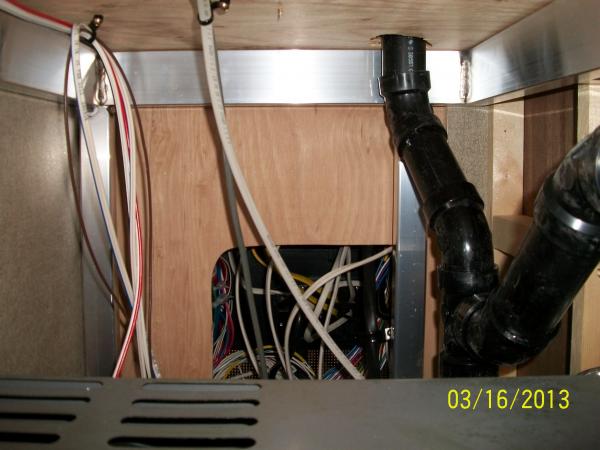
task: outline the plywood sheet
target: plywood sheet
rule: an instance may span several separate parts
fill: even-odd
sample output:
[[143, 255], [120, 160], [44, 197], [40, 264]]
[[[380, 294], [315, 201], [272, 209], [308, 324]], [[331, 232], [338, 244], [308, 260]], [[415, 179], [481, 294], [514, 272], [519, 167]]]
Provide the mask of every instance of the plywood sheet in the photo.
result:
[[[394, 158], [382, 107], [285, 107], [229, 108], [228, 115], [240, 162], [258, 206], [276, 243], [309, 245], [332, 244], [366, 244], [383, 245], [392, 243], [393, 215]], [[225, 208], [218, 148], [210, 108], [179, 108], [142, 109], [142, 115], [148, 137], [154, 197], [154, 290], [153, 341], [163, 377], [211, 377], [211, 329], [212, 323], [210, 279], [215, 262], [220, 254], [233, 246]], [[248, 246], [259, 243], [245, 219], [243, 229]]]
[[[328, 1], [306, 0], [232, 0], [229, 13], [216, 18], [217, 38], [221, 49], [291, 48], [314, 49], [361, 49], [372, 47], [371, 37], [387, 33], [409, 34], [424, 37], [438, 50], [460, 50], [469, 48], [549, 3], [551, 0], [421, 0], [342, 0]], [[100, 34], [114, 50], [168, 50], [201, 48], [200, 35], [194, 11], [195, 0], [123, 0], [116, 2], [97, 0], [21, 0], [25, 4], [68, 20], [88, 23], [94, 14], [102, 14], [106, 17]]]

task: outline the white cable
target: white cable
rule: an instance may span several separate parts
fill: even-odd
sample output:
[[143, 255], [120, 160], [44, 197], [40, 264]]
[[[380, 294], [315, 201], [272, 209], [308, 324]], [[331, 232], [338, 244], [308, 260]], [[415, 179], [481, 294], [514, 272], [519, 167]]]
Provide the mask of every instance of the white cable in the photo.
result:
[[[223, 149], [241, 196], [259, 235], [264, 243], [271, 257], [276, 268], [302, 311], [315, 330], [321, 337], [333, 354], [350, 374], [354, 379], [364, 379], [363, 375], [355, 368], [323, 327], [313, 312], [309, 302], [303, 296], [279, 252], [256, 206], [236, 156], [226, 119], [222, 93], [220, 87], [219, 69], [212, 24], [201, 26], [204, 61], [213, 113]], [[209, 0], [197, 0], [200, 21], [205, 23], [212, 20], [212, 12]]]
[[[130, 233], [133, 283], [127, 273], [110, 214], [106, 192], [102, 179], [99, 175], [99, 168], [92, 134], [87, 115], [87, 106], [84, 100], [83, 83], [81, 72], [79, 44], [80, 36], [80, 27], [91, 37], [91, 32], [85, 26], [75, 26], [68, 22], [4, 0], [0, 0], [0, 9], [25, 21], [71, 35], [71, 52], [73, 64], [72, 68], [82, 130], [89, 157], [92, 174], [102, 214], [117, 263], [117, 267], [123, 282], [128, 299], [135, 313], [138, 289], [140, 289], [137, 268], [140, 246], [136, 224], [131, 225]], [[141, 296], [138, 304], [139, 316], [143, 322], [137, 327], [139, 353], [142, 359], [141, 369], [143, 374], [150, 375], [149, 354], [147, 342]], [[129, 124], [134, 124], [130, 107], [131, 103], [128, 92], [124, 89], [124, 93], [126, 105], [125, 111]], [[126, 178], [126, 184], [131, 184], [131, 180], [135, 180], [135, 168], [131, 171], [127, 166], [128, 162], [124, 161], [125, 173], [130, 174], [131, 179]], [[99, 55], [105, 57], [103, 61], [106, 67], [106, 57], [104, 49], [95, 39], [93, 44]], [[128, 144], [135, 154], [135, 132], [132, 125]], [[133, 195], [129, 195], [128, 207], [131, 215], [131, 199], [135, 197], [135, 188]], [[114, 79], [111, 87], [114, 91]], [[132, 223], [138, 218], [136, 210], [136, 216]], [[125, 85], [123, 78], [120, 84]], [[131, 314], [133, 319], [136, 314]], [[117, 77], [123, 77], [118, 73]]]
[[267, 268], [265, 283], [265, 297], [268, 320], [277, 354], [281, 364], [288, 376], [288, 379], [292, 379], [291, 371], [288, 367], [284, 358], [283, 349], [279, 340], [273, 317], [271, 293], [271, 287], [273, 268], [273, 262], [270, 261]]
[[[119, 132], [123, 156], [122, 160], [125, 174], [126, 174], [125, 181], [130, 228], [129, 233], [131, 264], [131, 274], [138, 274], [140, 261], [138, 230], [137, 229], [140, 220], [137, 199], [137, 152], [135, 123], [131, 106], [133, 102], [127, 85], [116, 61], [100, 44], [96, 39], [93, 44], [105, 68], [115, 102], [119, 127]], [[140, 369], [143, 378], [148, 378], [152, 376], [151, 361], [145, 324], [143, 296], [136, 328], [136, 336]], [[136, 296], [141, 287], [139, 277], [134, 275], [132, 288]]]
[[[340, 274], [335, 279], [335, 283], [333, 292], [332, 296], [326, 316], [324, 323], [324, 327], [329, 331], [334, 331], [330, 328], [336, 329], [329, 326], [336, 300], [340, 282]], [[320, 342], [318, 356], [317, 379], [321, 380], [323, 375], [324, 355], [324, 347], [323, 342]], [[345, 262], [351, 260], [350, 252], [351, 254], [350, 247], [344, 247], [341, 258], [341, 264], [345, 264]], [[338, 323], [342, 320], [348, 320], [343, 318], [339, 321], [335, 322]], [[351, 283], [348, 285], [351, 286]]]
[[[132, 264], [131, 271], [133, 277], [129, 276], [119, 245], [114, 225], [108, 204], [108, 200], [102, 178], [99, 175], [99, 169], [93, 136], [87, 116], [87, 106], [84, 99], [83, 84], [81, 74], [79, 44], [79, 26], [74, 26], [71, 36], [73, 70], [76, 89], [76, 96], [78, 103], [84, 138], [88, 152], [93, 177], [101, 209], [119, 272], [124, 285], [126, 293], [133, 310], [131, 319], [128, 325], [125, 336], [131, 332], [132, 327], [136, 325], [136, 334], [138, 345], [138, 355], [140, 359], [140, 369], [143, 377], [151, 377], [150, 360], [146, 334], [142, 297], [138, 295], [140, 287], [139, 280], [139, 250], [140, 242], [138, 238], [137, 222], [140, 217], [130, 215], [130, 251]], [[109, 64], [104, 49], [94, 40], [94, 45], [105, 67]], [[118, 358], [115, 373], [123, 363], [126, 355], [123, 347]], [[116, 94], [114, 75], [107, 70], [114, 97], [119, 98]], [[130, 151], [135, 151], [135, 138], [130, 132], [130, 137], [126, 145], [129, 145]], [[130, 194], [128, 198], [128, 207], [131, 212], [132, 196], [135, 196], [135, 189], [130, 189]], [[119, 114], [121, 121], [132, 119], [130, 111], [127, 118]], [[130, 175], [135, 178], [135, 169]], [[121, 128], [125, 127], [121, 123]], [[135, 304], [139, 301], [139, 305]]]
[[[320, 317], [322, 311], [330, 294], [334, 287], [335, 281], [339, 279], [337, 278], [328, 282], [322, 290], [317, 303], [314, 308], [314, 312], [317, 317]], [[340, 247], [337, 254], [332, 267], [332, 270], [338, 269], [343, 264], [349, 247]], [[305, 340], [310, 339], [311, 333], [311, 329], [309, 325], [305, 330], [304, 337]], [[328, 310], [332, 310], [330, 305]], [[327, 327], [325, 324], [325, 330]]]
[[[101, 176], [93, 135], [88, 119], [87, 106], [83, 89], [83, 84], [81, 72], [79, 44], [80, 40], [79, 25], [74, 25], [72, 29], [71, 38], [72, 68], [81, 125], [84, 139], [88, 153], [92, 175], [98, 196], [101, 210], [107, 230], [119, 272], [128, 298], [133, 307], [133, 312], [126, 331], [126, 336], [130, 333], [134, 326], [137, 318], [137, 311], [139, 311], [139, 298], [135, 296], [122, 254], [119, 246], [116, 232], [108, 204], [108, 200], [103, 180]], [[123, 350], [118, 358], [117, 369], [125, 356]]]
[[238, 270], [235, 277], [235, 303], [239, 326], [246, 349], [248, 355], [256, 374], [260, 373], [257, 361], [254, 352], [254, 350], [247, 335], [245, 327], [241, 310], [240, 299], [240, 271]]
[[[371, 262], [383, 256], [392, 252], [393, 248], [392, 247], [388, 247], [378, 253], [355, 263], [345, 265], [322, 276], [309, 287], [303, 294], [304, 299], [309, 297], [326, 283], [340, 275], [347, 273], [355, 269]], [[293, 322], [299, 311], [297, 304], [292, 310], [286, 326], [284, 338], [284, 355], [286, 362], [289, 355], [289, 342], [291, 331], [291, 325]], [[352, 366], [357, 373], [359, 371], [353, 366]], [[323, 327], [319, 321], [319, 325], [322, 329]], [[345, 359], [350, 360], [344, 355]], [[315, 326], [315, 331], [318, 331]], [[321, 333], [318, 335], [322, 337]], [[343, 368], [347, 370], [345, 366]]]
[[[334, 331], [342, 326], [349, 321], [348, 317], [343, 317], [326, 326], [327, 331], [331, 334]], [[311, 334], [307, 339], [305, 335], [305, 340], [307, 343], [311, 343], [317, 340], [318, 336], [316, 333], [311, 333]]]
[[[138, 248], [138, 235], [136, 227], [141, 220], [139, 206], [137, 200], [137, 145], [135, 123], [132, 108], [132, 95], [117, 62], [112, 55], [108, 52], [95, 40], [93, 44], [105, 65], [110, 72], [109, 79], [113, 78], [113, 85], [118, 84], [122, 98], [114, 95], [115, 102], [120, 101], [125, 114], [117, 107], [117, 111], [121, 112], [120, 117], [120, 132], [122, 145], [127, 145], [123, 154], [124, 171], [130, 170], [128, 204], [128, 209], [130, 216], [130, 240], [131, 246], [130, 251], [132, 256], [131, 273], [139, 273], [140, 255]], [[140, 315], [136, 332], [142, 377], [147, 378], [152, 376], [151, 364], [158, 364], [151, 361], [145, 322], [145, 315], [143, 297], [140, 307]], [[134, 293], [142, 288], [139, 277], [134, 277]]]

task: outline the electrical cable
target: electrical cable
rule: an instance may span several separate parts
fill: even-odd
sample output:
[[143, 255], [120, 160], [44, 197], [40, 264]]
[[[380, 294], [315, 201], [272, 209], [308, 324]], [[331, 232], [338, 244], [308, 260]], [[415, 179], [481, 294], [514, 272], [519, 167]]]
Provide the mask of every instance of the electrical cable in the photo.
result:
[[265, 283], [265, 297], [268, 320], [277, 354], [281, 363], [284, 368], [287, 375], [290, 380], [292, 375], [288, 372], [284, 357], [283, 349], [280, 342], [275, 325], [272, 308], [271, 287], [273, 268], [273, 262], [271, 261], [267, 267]]
[[[332, 331], [329, 326], [334, 306], [337, 299], [337, 295], [340, 283], [340, 276], [338, 275], [335, 279], [332, 297], [330, 302], [329, 309], [327, 312], [324, 323], [324, 327], [329, 331]], [[322, 379], [323, 375], [324, 355], [324, 346], [322, 340], [319, 345], [318, 362], [317, 375], [317, 379]], [[349, 247], [344, 247], [342, 253], [341, 252], [340, 265], [346, 264], [344, 263], [350, 260], [350, 257], [347, 255], [351, 252]]]
[[144, 129], [137, 102], [129, 81], [125, 76], [124, 70], [112, 51], [105, 44], [98, 36], [96, 40], [103, 46], [105, 50], [113, 59], [121, 75], [131, 99], [137, 125], [136, 129], [139, 133], [142, 151], [141, 153], [145, 179], [146, 197], [146, 234], [147, 240], [145, 246], [147, 258], [146, 267], [147, 281], [145, 290], [146, 294], [144, 297], [146, 302], [148, 343], [151, 351], [152, 347], [152, 321], [151, 317], [153, 308], [153, 237], [153, 202], [150, 163]]
[[[26, 21], [71, 35], [71, 57], [80, 123], [89, 157], [92, 175], [103, 217], [121, 280], [132, 308], [132, 313], [125, 338], [113, 376], [119, 376], [130, 344], [133, 331], [136, 331], [142, 376], [152, 376], [144, 319], [144, 312], [142, 295], [144, 270], [143, 259], [143, 241], [138, 207], [135, 195], [135, 136], [128, 132], [132, 123], [131, 102], [127, 92], [123, 92], [118, 84], [123, 84], [123, 76], [114, 73], [114, 60], [107, 56], [105, 48], [94, 37], [94, 33], [83, 25], [72, 26], [69, 22], [63, 21], [39, 12], [12, 0], [0, 0], [0, 9]], [[128, 191], [128, 207], [130, 215], [130, 249], [132, 277], [130, 281], [119, 246], [111, 216], [105, 189], [101, 178], [91, 130], [88, 121], [86, 105], [83, 99], [82, 77], [79, 56], [80, 26], [91, 39], [85, 39], [93, 46], [101, 60], [107, 73], [114, 98], [121, 131], [124, 129], [125, 139], [120, 132], [123, 147], [128, 149], [127, 155], [131, 162], [127, 158], [123, 158], [125, 173], [130, 175], [126, 180], [126, 191]], [[138, 316], [142, 319], [140, 326], [136, 327]]]
[[244, 323], [241, 307], [239, 291], [240, 285], [240, 272], [239, 269], [236, 273], [234, 287], [234, 295], [239, 327], [240, 329], [248, 357], [255, 371], [262, 377], [261, 369], [258, 364], [252, 345], [248, 337], [246, 329]]
[[[129, 172], [129, 178], [125, 177], [127, 196], [128, 200], [127, 204], [130, 216], [130, 231], [129, 235], [132, 277], [130, 281], [124, 262], [107, 205], [106, 193], [102, 180], [98, 184], [98, 170], [93, 139], [86, 115], [80, 111], [84, 138], [88, 152], [92, 151], [90, 158], [93, 176], [103, 214], [122, 282], [132, 305], [133, 312], [113, 374], [114, 378], [120, 376], [130, 346], [134, 331], [137, 337], [139, 362], [142, 377], [152, 377], [152, 372], [145, 328], [142, 293], [143, 289], [143, 263], [142, 236], [139, 212], [136, 196], [136, 158], [135, 135], [130, 132], [132, 122], [132, 115], [130, 109], [131, 102], [126, 91], [120, 88], [124, 84], [119, 74], [115, 72], [114, 63], [99, 42], [94, 40], [92, 44], [104, 66], [115, 101], [117, 116], [120, 126], [120, 133], [122, 148], [128, 150], [123, 152], [123, 162], [126, 173]], [[80, 69], [75, 70], [79, 63], [78, 59], [79, 53], [76, 49], [80, 43], [73, 35], [79, 33], [79, 28], [74, 26], [72, 34], [73, 59], [78, 102], [83, 110], [83, 92], [81, 86], [81, 79], [77, 79]], [[138, 315], [141, 319], [138, 327]]]
[[63, 89], [63, 119], [65, 131], [67, 153], [70, 183], [74, 197], [76, 212], [85, 245], [94, 267], [99, 278], [110, 297], [106, 299], [112, 307], [115, 303], [125, 318], [129, 313], [122, 303], [120, 298], [116, 295], [99, 265], [97, 257], [91, 245], [81, 207], [81, 199], [80, 190], [76, 183], [73, 151], [71, 143], [71, 136], [68, 113], [69, 114], [68, 96], [67, 94], [69, 78], [71, 57], [70, 47], [69, 49], [66, 61]]
[[74, 75], [78, 108], [83, 135], [89, 158], [93, 178], [102, 212], [117, 263], [128, 297], [133, 304], [133, 309], [126, 334], [125, 344], [121, 350], [113, 376], [120, 374], [125, 356], [129, 348], [130, 341], [139, 314], [141, 295], [137, 295], [133, 301], [133, 291], [118, 244], [116, 233], [110, 214], [106, 192], [103, 181], [100, 175], [100, 171], [92, 133], [87, 116], [83, 89], [80, 63], [79, 58], [79, 26], [74, 24], [71, 35], [71, 51], [73, 63], [72, 68]]
[[[370, 257], [357, 262], [345, 265], [324, 275], [312, 284], [303, 295], [303, 299], [313, 294], [317, 289], [338, 276], [349, 272], [365, 264], [367, 264], [392, 252], [393, 248], [388, 246], [387, 248]], [[284, 337], [284, 355], [287, 365], [289, 358], [289, 344], [291, 329], [294, 320], [299, 311], [299, 306], [295, 305], [291, 312], [286, 327]], [[357, 379], [350, 371], [349, 373], [353, 378]], [[345, 360], [350, 362], [348, 358], [344, 355]], [[354, 373], [357, 369], [352, 365]], [[361, 373], [359, 380], [364, 378]], [[347, 367], [343, 364], [344, 368], [348, 371]], [[322, 327], [322, 326], [319, 321], [319, 326]], [[322, 333], [318, 334], [322, 337]], [[315, 326], [315, 331], [318, 331]], [[326, 335], [330, 338], [328, 334]], [[342, 361], [338, 358], [340, 362]]]
[[[238, 214], [237, 205], [237, 197], [232, 173], [226, 158], [224, 155], [223, 160], [223, 167], [225, 180], [227, 203], [231, 225], [240, 258], [240, 264], [245, 288], [246, 298], [250, 313], [251, 323], [257, 347], [260, 379], [268, 379], [268, 371], [265, 359], [262, 333], [260, 327], [255, 301], [252, 289], [251, 275], [248, 257], [248, 251], [245, 245]], [[239, 288], [236, 292], [236, 300], [239, 305]], [[240, 314], [240, 309], [238, 305], [238, 317]]]
[[225, 156], [228, 162], [239, 191], [258, 233], [265, 245], [273, 261], [275, 266], [303, 313], [331, 351], [353, 378], [358, 379], [365, 379], [362, 375], [354, 366], [323, 327], [313, 312], [309, 302], [303, 296], [281, 256], [256, 206], [236, 156], [226, 119], [222, 94], [219, 82], [219, 66], [217, 60], [212, 23], [212, 10], [209, 0], [198, 0], [197, 3], [200, 22], [206, 24], [201, 26], [201, 31], [203, 46], [203, 54], [212, 108], [220, 139]]

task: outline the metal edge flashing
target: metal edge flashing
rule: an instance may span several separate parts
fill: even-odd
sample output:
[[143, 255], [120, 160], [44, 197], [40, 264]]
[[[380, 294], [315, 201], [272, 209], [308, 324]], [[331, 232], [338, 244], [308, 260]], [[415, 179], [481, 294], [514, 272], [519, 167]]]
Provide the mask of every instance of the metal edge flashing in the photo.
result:
[[[69, 46], [69, 37], [65, 34], [26, 22], [0, 11], [0, 89], [49, 100], [61, 100], [63, 95], [64, 70]], [[94, 66], [95, 54], [89, 47], [81, 46], [81, 58], [82, 76], [88, 79], [91, 86], [95, 85], [95, 70], [91, 70]], [[74, 88], [70, 82], [68, 92], [69, 98], [74, 98]]]
[[[259, 104], [380, 104], [384, 101], [379, 94], [378, 80], [381, 70], [381, 56], [379, 50], [228, 50], [219, 52], [219, 57], [225, 102], [230, 105]], [[131, 84], [139, 104], [148, 105], [176, 105], [205, 104], [209, 102], [201, 51], [146, 51], [142, 52], [120, 52], [116, 54]], [[428, 53], [428, 68], [431, 72], [432, 88], [430, 95], [433, 103], [459, 103], [460, 69], [459, 51], [433, 51]]]
[[467, 103], [482, 102], [495, 103], [499, 101], [496, 97], [511, 93], [515, 94], [499, 100], [521, 97], [545, 89], [551, 89], [564, 84], [561, 80], [573, 77], [572, 82], [578, 82], [576, 76], [600, 68], [600, 52], [598, 47], [600, 40], [600, 9], [597, 0], [556, 0], [550, 4], [476, 46], [461, 54], [462, 61], [467, 63], [470, 68], [469, 94], [466, 98]]

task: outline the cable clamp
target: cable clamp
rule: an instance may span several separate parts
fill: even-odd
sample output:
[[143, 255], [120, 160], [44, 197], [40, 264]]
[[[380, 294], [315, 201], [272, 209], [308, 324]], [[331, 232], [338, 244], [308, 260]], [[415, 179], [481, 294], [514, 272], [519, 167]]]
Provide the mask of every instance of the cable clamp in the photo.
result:
[[104, 19], [103, 15], [97, 14], [93, 16], [93, 17], [85, 31], [90, 34], [90, 38], [81, 38], [81, 41], [90, 46], [91, 46], [96, 39], [96, 35], [97, 31], [100, 27]]
[[202, 0], [198, 0], [198, 21], [201, 26], [206, 26], [211, 24], [214, 19], [214, 15], [213, 11], [217, 10], [225, 12], [229, 9], [230, 5], [230, 0], [220, 0], [216, 1]]
[[383, 336], [385, 341], [389, 341], [394, 339], [394, 334], [395, 330], [394, 327], [387, 327], [383, 329]]

